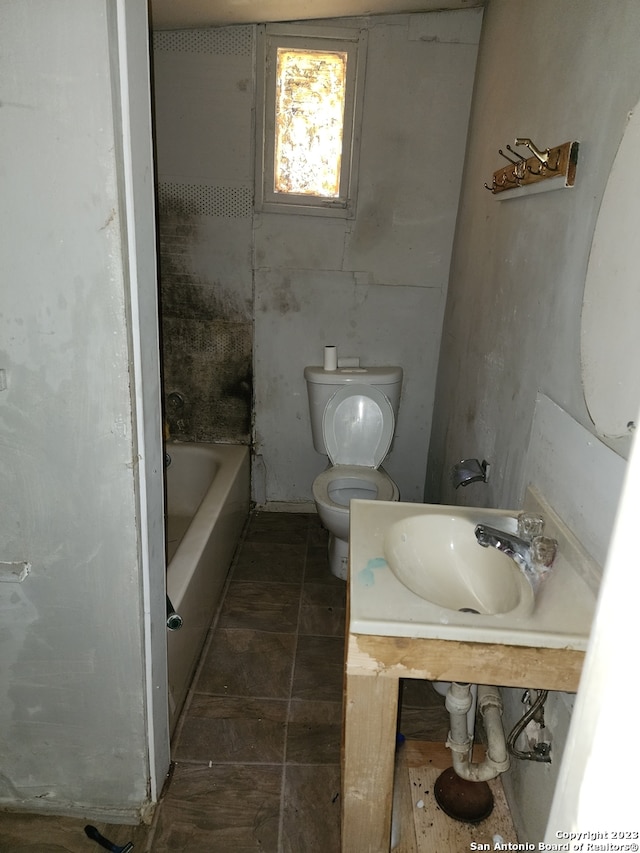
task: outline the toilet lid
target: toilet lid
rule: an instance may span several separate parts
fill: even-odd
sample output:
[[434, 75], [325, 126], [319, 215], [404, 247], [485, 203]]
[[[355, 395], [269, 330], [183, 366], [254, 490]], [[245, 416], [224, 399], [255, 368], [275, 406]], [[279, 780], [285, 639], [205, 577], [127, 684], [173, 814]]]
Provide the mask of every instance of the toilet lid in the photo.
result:
[[349, 384], [340, 388], [329, 400], [323, 416], [323, 435], [329, 458], [333, 465], [351, 465], [378, 468], [386, 456], [392, 441], [394, 430], [394, 415], [390, 400], [377, 388], [370, 385]]

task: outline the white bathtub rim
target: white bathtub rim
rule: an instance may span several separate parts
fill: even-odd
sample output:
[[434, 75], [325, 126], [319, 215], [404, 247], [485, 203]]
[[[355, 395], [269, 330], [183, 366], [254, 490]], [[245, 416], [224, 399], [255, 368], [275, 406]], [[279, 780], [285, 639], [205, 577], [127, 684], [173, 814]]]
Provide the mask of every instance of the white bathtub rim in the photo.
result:
[[207, 546], [210, 533], [220, 517], [233, 511], [233, 501], [230, 507], [227, 498], [233, 490], [238, 474], [248, 454], [248, 447], [244, 445], [210, 445], [182, 442], [183, 448], [192, 444], [210, 449], [213, 454], [218, 450], [223, 456], [211, 486], [203, 498], [184, 536], [167, 567], [167, 593], [174, 607], [178, 612], [191, 578], [192, 572]]
[[[221, 595], [231, 567], [234, 553], [240, 541], [251, 508], [250, 491], [250, 451], [245, 445], [204, 445], [208, 453], [218, 458], [217, 469], [204, 496], [167, 568], [167, 588], [173, 604], [185, 621], [181, 631], [167, 633], [170, 730], [174, 733], [210, 627], [221, 603]], [[185, 448], [197, 443], [184, 443]]]

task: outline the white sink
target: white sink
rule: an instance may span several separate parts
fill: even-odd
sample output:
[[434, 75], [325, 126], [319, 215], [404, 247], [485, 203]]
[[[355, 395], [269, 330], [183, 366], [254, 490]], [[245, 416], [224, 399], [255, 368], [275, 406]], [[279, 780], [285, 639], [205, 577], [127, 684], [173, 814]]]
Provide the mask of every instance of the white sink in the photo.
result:
[[543, 515], [546, 521], [544, 535], [558, 540], [558, 551], [553, 567], [534, 592], [526, 576], [511, 558], [493, 548], [479, 546], [474, 535], [475, 525], [483, 524], [514, 533], [518, 511], [394, 502], [351, 500], [350, 508], [350, 633], [403, 638], [427, 638], [552, 648], [586, 649], [594, 612], [601, 570], [549, 506], [530, 488], [523, 509]]
[[475, 536], [476, 522], [451, 511], [437, 511], [405, 518], [390, 525], [384, 537], [384, 554], [391, 571], [410, 590], [427, 601], [449, 610], [487, 615], [509, 613], [520, 615], [530, 615], [534, 605], [534, 593], [531, 585], [520, 568], [510, 557], [491, 547], [480, 547]]

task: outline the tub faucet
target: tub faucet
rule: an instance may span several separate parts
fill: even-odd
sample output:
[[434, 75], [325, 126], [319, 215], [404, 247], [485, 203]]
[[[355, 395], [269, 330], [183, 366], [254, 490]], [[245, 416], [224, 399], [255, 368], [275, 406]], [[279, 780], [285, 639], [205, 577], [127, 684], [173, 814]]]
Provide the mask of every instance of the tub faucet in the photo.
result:
[[169, 630], [174, 631], [179, 630], [183, 625], [183, 619], [175, 610], [171, 601], [167, 593], [166, 598], [166, 614], [167, 616], [166, 625]]
[[493, 547], [510, 557], [526, 572], [538, 574], [551, 567], [556, 555], [558, 544], [556, 540], [540, 535], [535, 536], [529, 541], [518, 536], [498, 529], [485, 524], [478, 524], [475, 529], [475, 535], [478, 542], [482, 547]]
[[452, 469], [451, 474], [452, 483], [454, 487], [465, 486], [473, 482], [488, 482], [489, 465], [484, 459], [481, 463], [478, 459], [465, 459], [455, 464]]

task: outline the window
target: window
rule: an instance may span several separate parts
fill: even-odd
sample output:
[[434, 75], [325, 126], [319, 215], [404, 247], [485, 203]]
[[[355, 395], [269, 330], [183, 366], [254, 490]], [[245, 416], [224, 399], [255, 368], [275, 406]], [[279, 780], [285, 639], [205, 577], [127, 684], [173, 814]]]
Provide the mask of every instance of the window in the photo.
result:
[[357, 166], [362, 83], [364, 76], [365, 44], [366, 33], [357, 30], [279, 25], [268, 25], [260, 29], [258, 60], [258, 75], [262, 82], [259, 88], [256, 205], [258, 210], [349, 217], [355, 214]]

